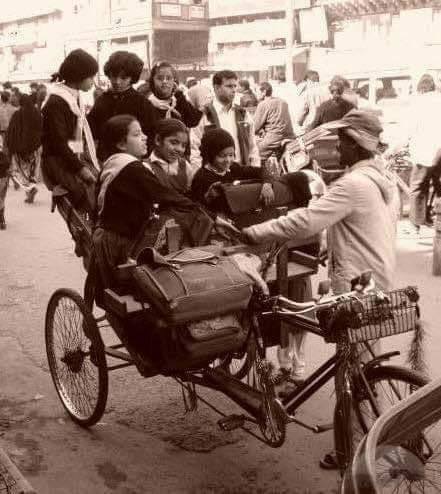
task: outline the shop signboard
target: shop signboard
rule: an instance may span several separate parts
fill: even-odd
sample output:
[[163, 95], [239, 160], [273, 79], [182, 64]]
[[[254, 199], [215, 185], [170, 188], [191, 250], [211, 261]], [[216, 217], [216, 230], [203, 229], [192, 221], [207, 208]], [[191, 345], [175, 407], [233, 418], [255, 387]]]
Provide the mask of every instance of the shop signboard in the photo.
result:
[[181, 17], [181, 4], [161, 3], [160, 6], [160, 15], [164, 17]]

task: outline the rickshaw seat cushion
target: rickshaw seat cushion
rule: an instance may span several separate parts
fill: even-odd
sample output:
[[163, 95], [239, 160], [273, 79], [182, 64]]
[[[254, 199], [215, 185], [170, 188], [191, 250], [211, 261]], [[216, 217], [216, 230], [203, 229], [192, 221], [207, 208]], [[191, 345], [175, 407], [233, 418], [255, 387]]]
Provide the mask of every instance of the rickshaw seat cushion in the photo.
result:
[[161, 316], [170, 323], [178, 324], [210, 318], [217, 315], [229, 313], [246, 309], [250, 300], [252, 292], [252, 280], [243, 272], [232, 258], [225, 256], [218, 256], [201, 248], [190, 248], [162, 257], [155, 251], [155, 259], [148, 264], [142, 264], [133, 269], [133, 275], [141, 296], [142, 300], [152, 305]]

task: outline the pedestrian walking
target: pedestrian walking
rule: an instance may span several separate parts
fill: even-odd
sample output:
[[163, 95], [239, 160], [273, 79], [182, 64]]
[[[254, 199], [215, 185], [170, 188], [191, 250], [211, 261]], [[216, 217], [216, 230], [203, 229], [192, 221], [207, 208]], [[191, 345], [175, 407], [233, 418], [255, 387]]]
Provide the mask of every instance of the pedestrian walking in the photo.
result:
[[6, 230], [5, 207], [5, 203], [8, 185], [9, 175], [9, 169], [10, 163], [8, 158], [6, 154], [3, 149], [3, 136], [0, 136], [0, 230]]
[[20, 95], [20, 107], [12, 116], [6, 135], [6, 145], [11, 163], [11, 175], [15, 183], [25, 191], [25, 203], [33, 203], [38, 190], [36, 183], [36, 174], [38, 170], [39, 150], [41, 145], [42, 129], [42, 120], [41, 113], [36, 107], [31, 96], [24, 94]]
[[421, 234], [425, 226], [432, 226], [432, 221], [428, 213], [427, 205], [433, 172], [438, 169], [441, 158], [441, 142], [439, 134], [439, 117], [441, 110], [441, 95], [435, 91], [435, 83], [431, 75], [425, 74], [421, 78], [417, 86], [417, 92], [411, 106], [409, 134], [408, 138], [410, 159], [413, 163], [410, 179], [410, 205], [409, 218], [417, 235]]
[[[4, 167], [7, 168], [6, 187], [12, 177], [9, 176], [10, 161], [6, 147], [5, 138], [6, 140], [6, 133], [11, 119], [13, 114], [17, 111], [17, 107], [13, 106], [10, 102], [11, 94], [9, 90], [3, 90], [0, 95], [0, 135], [2, 150], [2, 160], [6, 160], [8, 164], [7, 167], [4, 162]], [[20, 187], [18, 183], [16, 183], [12, 178], [12, 181], [16, 190]]]

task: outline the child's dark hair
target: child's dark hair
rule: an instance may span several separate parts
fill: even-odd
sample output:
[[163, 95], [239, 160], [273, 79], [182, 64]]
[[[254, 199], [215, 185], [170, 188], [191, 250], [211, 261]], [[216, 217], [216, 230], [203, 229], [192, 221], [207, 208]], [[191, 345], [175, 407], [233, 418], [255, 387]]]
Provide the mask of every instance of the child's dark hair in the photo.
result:
[[69, 53], [60, 66], [59, 71], [51, 76], [51, 82], [59, 81], [63, 81], [67, 83], [79, 83], [85, 79], [95, 76], [98, 71], [98, 64], [94, 57], [82, 49], [76, 49]]
[[100, 154], [99, 158], [104, 161], [114, 154], [122, 152], [118, 147], [118, 144], [125, 140], [128, 134], [129, 127], [136, 119], [134, 116], [126, 114], [122, 114], [110, 118], [104, 125], [102, 131], [100, 138]]
[[159, 137], [161, 141], [166, 138], [181, 132], [188, 134], [188, 130], [184, 123], [176, 119], [170, 118], [161, 120], [156, 124], [155, 129], [155, 138]]
[[230, 147], [235, 148], [234, 140], [230, 133], [221, 128], [216, 128], [214, 129], [207, 129], [201, 139], [200, 150], [203, 163], [203, 167], [207, 164], [212, 163], [218, 154], [225, 149]]
[[154, 79], [155, 75], [159, 72], [160, 69], [165, 68], [169, 68], [176, 83], [177, 85], [178, 81], [177, 74], [175, 69], [174, 68], [169, 62], [164, 61], [162, 62], [156, 63], [153, 67], [150, 74], [149, 81], [151, 91], [155, 94], [155, 88]]
[[131, 77], [131, 84], [138, 82], [142, 72], [144, 64], [142, 60], [135, 54], [127, 51], [116, 51], [108, 59], [104, 66], [104, 73], [109, 78], [113, 76], [115, 77], [121, 75], [124, 77]]

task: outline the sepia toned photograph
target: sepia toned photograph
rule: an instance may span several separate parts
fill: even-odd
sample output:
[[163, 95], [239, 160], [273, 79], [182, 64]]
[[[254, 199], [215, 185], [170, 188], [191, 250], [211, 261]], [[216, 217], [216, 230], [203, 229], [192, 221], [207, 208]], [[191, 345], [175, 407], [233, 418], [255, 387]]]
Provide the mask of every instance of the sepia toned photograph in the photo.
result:
[[0, 494], [441, 494], [441, 336], [438, 332], [441, 282], [441, 0], [0, 0]]

